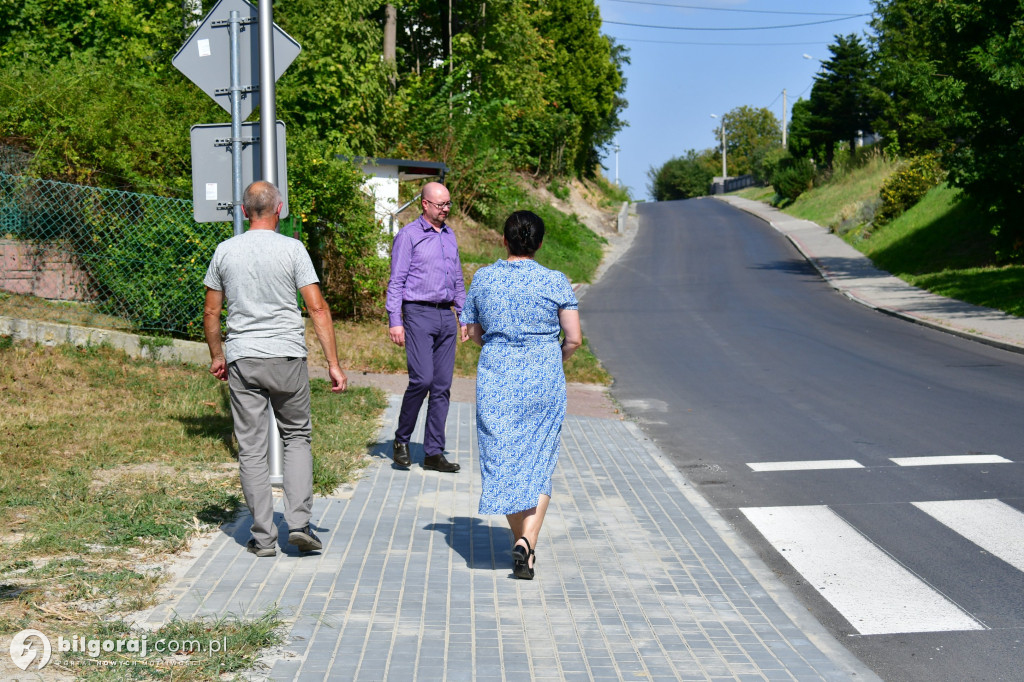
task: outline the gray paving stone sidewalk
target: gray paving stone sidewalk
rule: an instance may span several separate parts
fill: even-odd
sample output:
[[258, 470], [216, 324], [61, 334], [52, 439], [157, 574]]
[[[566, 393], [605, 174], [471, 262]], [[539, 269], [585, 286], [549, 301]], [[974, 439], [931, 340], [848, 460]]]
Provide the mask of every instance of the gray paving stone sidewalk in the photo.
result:
[[460, 680], [525, 679], [548, 680], [826, 680], [877, 679], [790, 602], [792, 617], [779, 605], [792, 599], [768, 575], [754, 576], [765, 569], [730, 538], [730, 529], [689, 487], [632, 423], [569, 415], [563, 430], [563, 446], [550, 507], [537, 552], [537, 579], [523, 582], [511, 576], [511, 537], [503, 518], [476, 515], [480, 484], [473, 405], [453, 402], [448, 424], [449, 456], [464, 467], [456, 476], [422, 470], [421, 433], [414, 434], [412, 470], [401, 470], [391, 464], [389, 438], [397, 418], [398, 397], [393, 397], [369, 467], [346, 495], [315, 499], [313, 523], [326, 545], [320, 554], [298, 556], [280, 547], [277, 557], [258, 559], [245, 551], [250, 519], [244, 515], [225, 527], [144, 621], [154, 624], [179, 617], [253, 616], [276, 604], [286, 622], [286, 645], [257, 677], [278, 680]]

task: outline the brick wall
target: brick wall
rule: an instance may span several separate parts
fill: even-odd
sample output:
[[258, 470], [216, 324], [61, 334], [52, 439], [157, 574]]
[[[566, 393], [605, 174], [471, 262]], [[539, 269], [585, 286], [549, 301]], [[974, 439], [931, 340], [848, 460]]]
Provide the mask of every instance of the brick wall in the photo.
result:
[[38, 243], [16, 240], [0, 239], [0, 289], [13, 293], [28, 294], [47, 299], [83, 301], [93, 300], [96, 296], [92, 283], [77, 257], [59, 245], [46, 243]]

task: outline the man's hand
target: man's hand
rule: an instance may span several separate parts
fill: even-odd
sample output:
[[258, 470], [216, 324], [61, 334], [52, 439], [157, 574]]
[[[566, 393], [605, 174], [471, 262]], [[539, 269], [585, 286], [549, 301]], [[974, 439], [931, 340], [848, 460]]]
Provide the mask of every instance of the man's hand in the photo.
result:
[[214, 375], [218, 379], [226, 382], [228, 377], [225, 359], [222, 355], [221, 357], [216, 357], [211, 361], [210, 373]]
[[460, 341], [463, 342], [469, 340], [469, 336], [468, 325], [460, 325]]
[[405, 335], [404, 326], [395, 326], [389, 328], [389, 334], [391, 341], [400, 347], [404, 347], [405, 343]]
[[331, 382], [331, 388], [332, 392], [337, 393], [345, 391], [347, 388], [347, 377], [343, 370], [338, 366], [330, 367], [328, 369]]

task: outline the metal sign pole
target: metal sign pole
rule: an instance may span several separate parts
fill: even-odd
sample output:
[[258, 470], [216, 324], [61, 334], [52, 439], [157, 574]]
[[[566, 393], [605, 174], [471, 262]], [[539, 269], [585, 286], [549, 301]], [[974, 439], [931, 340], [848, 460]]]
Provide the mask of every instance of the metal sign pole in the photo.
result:
[[[260, 96], [260, 142], [262, 179], [278, 186], [277, 167], [276, 112], [276, 83], [274, 61], [273, 28], [274, 30], [272, 1], [259, 2], [258, 13]], [[268, 459], [271, 485], [283, 485], [283, 453], [284, 445], [279, 433], [272, 404], [268, 403]]]
[[[263, 179], [274, 183], [282, 193], [282, 218], [288, 215], [286, 166], [279, 172], [277, 161], [286, 155], [277, 145], [278, 138], [284, 145], [284, 127], [278, 134], [275, 101], [277, 79], [300, 52], [300, 45], [273, 23], [272, 1], [260, 2], [258, 9], [246, 0], [219, 0], [174, 57], [171, 63], [231, 114], [230, 139], [221, 134], [211, 144], [197, 144], [197, 140], [206, 137], [211, 126], [193, 126], [191, 133], [192, 145], [194, 214], [198, 222], [222, 222], [222, 210], [231, 208], [235, 236], [243, 233], [242, 197], [245, 171], [251, 167], [242, 157], [248, 152], [250, 161], [258, 137], [242, 138], [243, 122], [253, 111], [253, 98], [242, 95], [260, 89], [262, 153], [260, 165], [263, 173], [250, 172], [251, 180]], [[283, 448], [272, 409], [268, 403], [268, 429], [270, 437], [268, 452], [272, 483], [282, 484]], [[220, 149], [230, 144], [232, 204], [219, 200], [218, 186], [227, 184], [224, 180], [213, 181], [227, 176], [220, 164], [222, 156], [219, 152], [212, 157], [213, 162], [202, 163], [208, 147]], [[255, 51], [254, 38], [259, 38], [260, 74], [251, 72], [252, 56]], [[241, 39], [242, 26], [258, 23], [258, 36], [252, 33]], [[216, 174], [199, 180], [198, 167], [205, 173], [211, 170], [206, 166], [215, 166]], [[223, 27], [228, 27], [228, 46], [224, 45]], [[224, 72], [224, 51], [228, 53], [228, 73]], [[188, 0], [190, 7], [201, 7], [199, 0]]]
[[243, 230], [242, 195], [242, 151], [241, 128], [241, 93], [239, 59], [239, 46], [240, 16], [238, 11], [232, 10], [229, 14], [231, 117], [232, 186], [233, 218], [233, 232], [236, 236], [242, 234]]
[[273, 2], [260, 2], [258, 8], [259, 38], [260, 111], [261, 162], [263, 179], [278, 186], [277, 170], [276, 117], [276, 87], [273, 32]]

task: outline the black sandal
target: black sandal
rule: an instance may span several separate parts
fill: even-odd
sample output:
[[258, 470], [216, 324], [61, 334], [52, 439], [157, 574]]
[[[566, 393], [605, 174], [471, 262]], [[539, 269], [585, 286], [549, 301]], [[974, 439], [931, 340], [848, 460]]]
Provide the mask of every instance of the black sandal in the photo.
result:
[[513, 573], [517, 578], [527, 580], [532, 580], [534, 576], [534, 569], [529, 564], [530, 557], [534, 557], [535, 554], [528, 540], [524, 536], [518, 539], [526, 543], [526, 549], [518, 544], [514, 545], [512, 553], [514, 561], [513, 568]]

